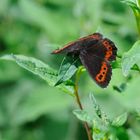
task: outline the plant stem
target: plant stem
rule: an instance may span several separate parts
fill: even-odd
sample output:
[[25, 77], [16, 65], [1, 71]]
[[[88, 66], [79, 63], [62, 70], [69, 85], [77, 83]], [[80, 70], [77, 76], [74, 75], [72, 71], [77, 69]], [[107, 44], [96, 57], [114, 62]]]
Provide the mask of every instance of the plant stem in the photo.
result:
[[135, 16], [137, 27], [139, 35], [139, 39], [140, 37], [140, 0], [136, 0], [136, 4], [137, 8], [135, 8], [131, 7]]
[[140, 0], [137, 0], [136, 2], [138, 7], [140, 8]]
[[[83, 110], [83, 106], [82, 106], [78, 92], [78, 83], [81, 71], [82, 71], [82, 67], [81, 69], [80, 67], [76, 74], [75, 87], [74, 87], [76, 99], [78, 105], [81, 110]], [[88, 136], [88, 140], [93, 140], [90, 129], [87, 122], [84, 122], [84, 126], [86, 130]]]
[[140, 37], [140, 0], [136, 0], [137, 10], [136, 8], [132, 8], [133, 11], [135, 16], [137, 26], [139, 35], [139, 39]]
[[140, 37], [140, 13], [138, 11], [134, 11], [135, 16], [137, 25], [139, 35]]

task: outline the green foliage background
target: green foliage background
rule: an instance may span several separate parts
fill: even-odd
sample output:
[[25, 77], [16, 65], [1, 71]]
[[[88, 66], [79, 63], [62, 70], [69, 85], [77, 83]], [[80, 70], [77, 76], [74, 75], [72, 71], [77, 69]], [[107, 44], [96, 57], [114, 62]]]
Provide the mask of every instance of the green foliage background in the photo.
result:
[[[57, 56], [51, 55], [51, 52], [59, 47], [61, 47], [68, 42], [75, 40], [82, 36], [90, 34], [98, 31], [113, 40], [117, 47], [119, 56], [124, 56], [125, 61], [129, 62], [128, 57], [134, 55], [137, 51], [137, 56], [135, 61], [132, 65], [136, 63], [139, 67], [139, 58], [140, 50], [134, 51], [132, 50], [124, 55], [123, 54], [128, 51], [137, 40], [139, 36], [134, 15], [130, 7], [118, 0], [38, 0], [0, 0], [0, 55], [9, 54], [20, 54], [37, 58], [54, 68], [58, 71], [63, 56]], [[71, 113], [77, 106], [73, 97], [70, 96], [65, 92], [53, 87], [51, 87], [44, 81], [38, 77], [27, 71], [26, 71], [13, 62], [0, 60], [0, 140], [65, 140], [83, 140], [87, 139], [86, 134], [81, 122]], [[140, 112], [140, 86], [139, 88], [140, 78], [139, 71], [132, 70], [128, 75], [128, 67], [124, 65], [124, 69], [119, 68], [113, 69], [112, 79], [108, 88], [102, 89], [95, 84], [86, 72], [83, 73], [79, 84], [82, 101], [85, 108], [90, 114], [94, 116], [95, 112], [94, 108], [88, 97], [90, 92], [94, 94], [102, 109], [107, 115], [112, 120], [125, 112], [128, 112], [128, 118], [126, 123], [122, 127], [116, 128], [112, 128], [112, 133], [118, 136], [118, 139], [123, 140], [140, 140], [140, 124], [139, 120]], [[123, 71], [125, 75], [127, 70], [128, 77], [123, 77]], [[118, 58], [117, 63], [121, 60]]]

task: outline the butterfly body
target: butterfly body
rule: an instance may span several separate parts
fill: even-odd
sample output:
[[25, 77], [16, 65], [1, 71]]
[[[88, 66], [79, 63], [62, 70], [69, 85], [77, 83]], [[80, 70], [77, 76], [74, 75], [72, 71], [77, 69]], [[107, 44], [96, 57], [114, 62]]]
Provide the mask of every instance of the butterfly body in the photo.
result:
[[82, 63], [85, 67], [93, 79], [100, 87], [104, 88], [108, 86], [110, 79], [111, 81], [112, 70], [111, 66], [109, 62], [115, 60], [116, 58], [117, 53], [117, 49], [115, 45], [111, 40], [107, 38], [103, 38], [103, 36], [99, 33], [94, 33], [94, 34], [81, 38], [74, 42], [72, 42], [66, 45], [62, 48], [54, 51], [52, 53], [54, 54], [65, 53], [69, 55], [75, 55], [80, 58], [80, 59]]

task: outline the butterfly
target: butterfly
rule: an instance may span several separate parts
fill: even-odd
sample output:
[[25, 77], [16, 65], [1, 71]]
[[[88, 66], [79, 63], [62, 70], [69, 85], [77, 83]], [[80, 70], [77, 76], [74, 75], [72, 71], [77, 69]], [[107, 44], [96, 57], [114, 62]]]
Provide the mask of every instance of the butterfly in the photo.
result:
[[85, 67], [92, 78], [99, 86], [103, 88], [107, 87], [111, 79], [112, 72], [112, 68], [110, 64], [110, 62], [116, 59], [117, 51], [117, 49], [115, 45], [111, 40], [107, 38], [103, 38], [103, 35], [99, 33], [94, 33], [92, 34], [81, 38], [76, 41], [70, 43], [64, 46], [64, 47], [53, 51], [52, 54], [58, 54], [65, 53], [69, 55], [76, 56], [77, 56], [80, 58], [81, 62]]

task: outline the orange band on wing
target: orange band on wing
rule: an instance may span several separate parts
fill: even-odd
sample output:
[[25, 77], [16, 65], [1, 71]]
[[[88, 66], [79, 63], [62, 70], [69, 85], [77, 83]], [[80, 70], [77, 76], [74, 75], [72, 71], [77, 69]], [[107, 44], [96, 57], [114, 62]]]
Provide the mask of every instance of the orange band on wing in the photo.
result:
[[102, 62], [102, 64], [100, 72], [96, 75], [95, 80], [96, 78], [96, 81], [100, 83], [100, 82], [104, 82], [106, 78], [106, 76], [108, 69], [107, 64], [104, 62]]
[[106, 61], [107, 60], [112, 56], [112, 48], [108, 41], [106, 39], [105, 41], [104, 39], [103, 44], [106, 48], [107, 50], [105, 57]]

